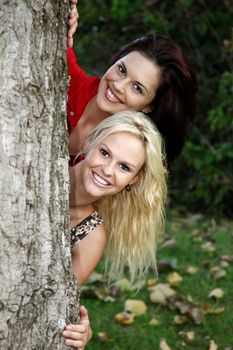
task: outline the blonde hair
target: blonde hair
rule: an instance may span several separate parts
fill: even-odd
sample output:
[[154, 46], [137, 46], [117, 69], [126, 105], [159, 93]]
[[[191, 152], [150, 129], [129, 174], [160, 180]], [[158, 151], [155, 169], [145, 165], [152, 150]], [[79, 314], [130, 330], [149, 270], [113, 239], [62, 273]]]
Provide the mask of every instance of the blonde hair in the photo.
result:
[[163, 147], [162, 138], [152, 122], [142, 112], [127, 111], [123, 111], [105, 119], [90, 133], [85, 143], [83, 154], [87, 153], [111, 134], [121, 132], [129, 132], [136, 136], [142, 141], [145, 148], [145, 161], [139, 173], [139, 178], [137, 182], [133, 184], [130, 193], [124, 190], [112, 196], [107, 196], [100, 200], [96, 203], [98, 210], [103, 217], [108, 239], [106, 254], [106, 269], [109, 273], [110, 279], [119, 279], [127, 266], [131, 282], [140, 281], [151, 266], [156, 270], [156, 251], [157, 245], [164, 231], [164, 212], [166, 193], [166, 168], [164, 164]]

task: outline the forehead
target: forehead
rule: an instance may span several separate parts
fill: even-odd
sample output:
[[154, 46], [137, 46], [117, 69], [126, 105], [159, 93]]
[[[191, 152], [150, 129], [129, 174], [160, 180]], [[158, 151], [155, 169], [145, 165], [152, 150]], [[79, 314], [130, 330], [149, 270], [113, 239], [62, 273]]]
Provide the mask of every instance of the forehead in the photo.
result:
[[107, 146], [115, 158], [120, 161], [132, 164], [139, 169], [144, 163], [145, 159], [145, 148], [142, 141], [138, 136], [133, 134], [129, 132], [116, 132], [106, 137], [106, 138], [101, 142]]
[[148, 86], [153, 89], [157, 88], [158, 85], [160, 80], [161, 74], [160, 68], [153, 62], [148, 58], [141, 54], [141, 53], [137, 51], [133, 51], [128, 54], [120, 59], [117, 63], [122, 62], [125, 64], [127, 70], [127, 74], [131, 76], [132, 79], [140, 82], [147, 86]]

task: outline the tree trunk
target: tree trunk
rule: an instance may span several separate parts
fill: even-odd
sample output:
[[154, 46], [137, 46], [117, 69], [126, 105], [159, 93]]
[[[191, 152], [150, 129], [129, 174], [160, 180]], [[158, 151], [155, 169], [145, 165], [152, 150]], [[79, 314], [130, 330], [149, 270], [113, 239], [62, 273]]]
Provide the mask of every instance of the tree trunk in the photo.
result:
[[58, 0], [0, 0], [0, 174], [0, 191], [1, 195], [0, 208], [0, 349], [20, 350], [35, 349], [52, 349], [57, 350], [65, 348], [60, 332], [69, 318], [78, 315], [77, 286], [71, 271], [69, 237], [67, 230], [68, 216], [68, 200], [67, 137], [65, 118], [66, 92], [67, 83], [65, 54], [66, 38], [66, 24], [68, 9], [68, 1]]

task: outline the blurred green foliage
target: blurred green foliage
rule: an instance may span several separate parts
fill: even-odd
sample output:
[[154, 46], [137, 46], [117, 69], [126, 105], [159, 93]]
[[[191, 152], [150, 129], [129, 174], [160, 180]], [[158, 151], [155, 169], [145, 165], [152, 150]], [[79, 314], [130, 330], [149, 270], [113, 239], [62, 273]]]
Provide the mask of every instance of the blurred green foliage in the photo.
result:
[[232, 25], [233, 9], [231, 1], [205, 0], [175, 0], [146, 0], [142, 1], [118, 0], [98, 0], [94, 1], [83, 0], [78, 3], [80, 18], [74, 48], [80, 64], [89, 75], [96, 74], [100, 75], [105, 72], [110, 58], [118, 49], [129, 41], [143, 34], [157, 31], [170, 36], [182, 46], [197, 73], [199, 91], [198, 92], [198, 106], [197, 121], [181, 156], [176, 162], [170, 172], [170, 189], [171, 199], [170, 206], [174, 207], [181, 204], [186, 210], [195, 210], [230, 215], [233, 209], [233, 69], [233, 29]]

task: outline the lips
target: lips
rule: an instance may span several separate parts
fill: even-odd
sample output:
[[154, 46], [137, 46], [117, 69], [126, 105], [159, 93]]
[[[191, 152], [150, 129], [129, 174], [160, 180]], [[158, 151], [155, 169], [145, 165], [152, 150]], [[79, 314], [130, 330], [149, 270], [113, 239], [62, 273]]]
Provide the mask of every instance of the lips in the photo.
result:
[[112, 103], [124, 103], [115, 95], [110, 87], [108, 87], [105, 94], [106, 98]]
[[104, 186], [109, 186], [112, 184], [106, 180], [94, 172], [92, 170], [92, 174], [95, 180], [95, 183], [96, 181], [99, 185]]

